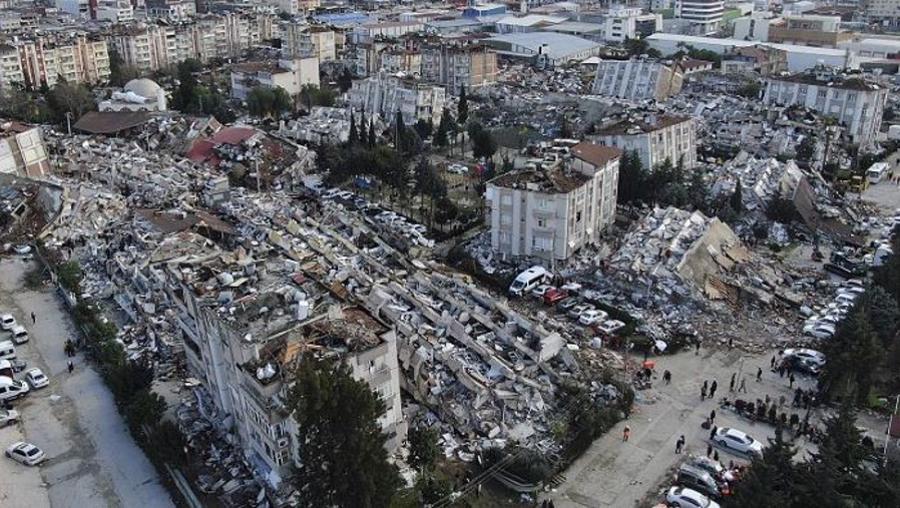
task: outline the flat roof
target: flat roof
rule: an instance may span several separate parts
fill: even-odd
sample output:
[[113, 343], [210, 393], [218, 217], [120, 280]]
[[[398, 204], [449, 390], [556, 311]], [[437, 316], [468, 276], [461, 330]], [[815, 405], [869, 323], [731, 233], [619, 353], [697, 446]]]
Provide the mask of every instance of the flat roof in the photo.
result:
[[665, 115], [657, 116], [648, 114], [637, 118], [633, 117], [624, 118], [620, 121], [597, 131], [597, 135], [614, 135], [639, 134], [635, 132], [628, 132], [634, 129], [640, 129], [640, 133], [646, 133], [658, 130], [689, 121], [691, 117]]
[[111, 111], [105, 112], [93, 111], [84, 114], [73, 126], [76, 130], [88, 132], [94, 134], [111, 134], [139, 126], [147, 122], [152, 117], [146, 112], [115, 112]]
[[734, 47], [745, 47], [749, 46], [762, 45], [771, 47], [789, 52], [800, 53], [818, 54], [825, 56], [846, 56], [846, 50], [842, 49], [824, 48], [818, 47], [787, 44], [763, 43], [756, 41], [747, 41], [736, 39], [707, 37], [666, 33], [658, 32], [646, 37], [645, 40], [652, 40], [676, 42], [682, 42], [686, 44], [697, 44], [716, 45]]
[[588, 49], [602, 47], [600, 43], [575, 36], [556, 32], [529, 32], [499, 35], [486, 40], [501, 42], [525, 47], [536, 54], [541, 46], [547, 45], [543, 52], [553, 58], [562, 58], [574, 53]]
[[620, 158], [623, 153], [621, 149], [585, 142], [581, 142], [571, 148], [570, 153], [575, 157], [581, 160], [589, 163], [596, 167], [600, 167], [604, 166], [611, 161]]
[[502, 24], [518, 26], [533, 26], [542, 23], [551, 23], [553, 24], [565, 22], [567, 18], [555, 16], [531, 14], [520, 16], [509, 15], [496, 22]]
[[860, 91], [873, 91], [881, 89], [876, 84], [867, 82], [865, 79], [859, 76], [849, 76], [835, 75], [823, 80], [818, 79], [813, 73], [798, 73], [798, 74], [779, 76], [770, 76], [769, 80], [790, 82], [818, 86], [826, 86], [830, 88], [836, 88]]
[[546, 31], [580, 33], [594, 33], [602, 31], [604, 27], [602, 24], [585, 22], [571, 21], [567, 21], [543, 28]]
[[495, 178], [487, 183], [497, 187], [524, 190], [549, 194], [562, 194], [570, 192], [584, 185], [590, 178], [585, 174], [557, 169], [551, 170], [523, 170], [506, 173]]

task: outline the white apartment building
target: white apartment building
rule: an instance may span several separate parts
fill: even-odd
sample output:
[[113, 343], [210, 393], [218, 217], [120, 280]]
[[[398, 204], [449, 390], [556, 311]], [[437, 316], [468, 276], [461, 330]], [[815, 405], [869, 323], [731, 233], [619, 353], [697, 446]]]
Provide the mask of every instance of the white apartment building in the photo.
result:
[[768, 77], [764, 100], [766, 105], [800, 105], [817, 111], [821, 114], [833, 117], [846, 128], [846, 134], [863, 149], [874, 143], [881, 126], [884, 106], [890, 89], [867, 81], [860, 77], [849, 77], [836, 74], [833, 69], [818, 66], [810, 72], [781, 77]]
[[18, 51], [23, 74], [23, 82], [33, 86], [39, 86], [44, 83], [51, 87], [56, 84], [60, 76], [70, 83], [101, 83], [109, 80], [109, 58], [106, 40], [91, 40], [81, 34], [65, 42], [54, 44], [48, 43], [42, 38], [30, 41], [20, 41], [15, 44]]
[[714, 33], [721, 28], [724, 6], [723, 0], [675, 0], [675, 18], [688, 23], [691, 27], [690, 32], [695, 35], [705, 35]]
[[16, 84], [25, 84], [25, 77], [18, 49], [12, 45], [0, 45], [0, 88]]
[[644, 14], [640, 8], [630, 8], [620, 7], [611, 8], [604, 19], [604, 39], [611, 42], [623, 42], [627, 39], [639, 38], [662, 30], [663, 22], [661, 14], [648, 13]]
[[649, 170], [657, 167], [667, 159], [673, 164], [682, 163], [685, 168], [693, 168], [697, 163], [695, 126], [692, 118], [650, 114], [637, 118], [627, 118], [620, 122], [599, 130], [591, 141], [608, 146], [615, 147], [628, 152], [637, 151], [644, 168]]
[[13, 122], [8, 122], [0, 125], [0, 173], [9, 174], [25, 177], [35, 178], [47, 175], [50, 171], [50, 165], [48, 152], [42, 137], [42, 132], [40, 128]]
[[405, 124], [410, 125], [420, 120], [431, 121], [437, 126], [446, 101], [446, 93], [443, 87], [421, 83], [414, 80], [381, 74], [373, 77], [355, 81], [348, 93], [350, 105], [355, 111], [363, 111], [369, 114], [378, 114], [388, 124], [393, 123], [397, 111], [399, 110]]
[[55, 0], [55, 7], [60, 11], [78, 18], [86, 19], [90, 19], [91, 15], [90, 3], [89, 0]]
[[107, 21], [113, 23], [129, 23], [134, 21], [134, 10], [129, 0], [102, 0], [97, 4], [96, 11], [96, 19], [99, 21]]
[[601, 60], [598, 65], [592, 90], [593, 94], [632, 100], [654, 99], [662, 101], [681, 91], [683, 80], [683, 73], [654, 60], [633, 59], [629, 60]]
[[861, 4], [866, 17], [871, 21], [883, 22], [888, 25], [897, 26], [900, 22], [900, 0], [863, 0]]
[[305, 85], [319, 86], [319, 60], [313, 57], [299, 59], [274, 61], [245, 62], [232, 67], [231, 76], [231, 97], [240, 100], [246, 100], [250, 92], [257, 87], [273, 88], [278, 87], [283, 89], [292, 97], [296, 97]]
[[619, 161], [622, 153], [619, 149], [582, 142], [570, 149], [571, 160], [567, 161], [564, 169], [514, 171], [488, 181], [485, 194], [487, 213], [486, 219], [490, 226], [492, 249], [505, 258], [529, 257], [550, 260], [562, 260], [568, 258], [584, 245], [597, 241], [604, 229], [613, 222], [616, 208]]

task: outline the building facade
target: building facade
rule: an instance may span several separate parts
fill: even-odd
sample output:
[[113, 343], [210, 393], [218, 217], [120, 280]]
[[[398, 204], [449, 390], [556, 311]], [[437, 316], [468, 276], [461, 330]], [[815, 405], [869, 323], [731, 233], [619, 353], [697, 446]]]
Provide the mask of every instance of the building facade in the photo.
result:
[[659, 116], [650, 114], [640, 118], [630, 118], [600, 130], [592, 140], [600, 144], [618, 148], [627, 152], [637, 151], [644, 169], [652, 170], [668, 160], [673, 164], [681, 163], [685, 168], [693, 168], [697, 163], [696, 144], [696, 135], [694, 121], [690, 117]]
[[387, 123], [393, 123], [397, 110], [401, 113], [404, 123], [411, 125], [419, 120], [430, 121], [438, 125], [446, 100], [446, 93], [443, 87], [423, 83], [413, 80], [380, 74], [369, 78], [355, 81], [348, 93], [350, 105], [354, 110], [377, 114]]
[[768, 42], [833, 48], [844, 42], [851, 40], [854, 35], [850, 32], [840, 30], [841, 17], [837, 16], [804, 15], [794, 16], [785, 16], [782, 21], [770, 24], [768, 31]]
[[680, 92], [683, 82], [683, 77], [682, 73], [657, 61], [640, 59], [622, 60], [601, 60], [597, 67], [597, 71], [592, 90], [593, 94], [632, 100], [654, 99], [661, 101]]
[[831, 69], [820, 66], [810, 72], [781, 77], [768, 77], [764, 99], [765, 104], [782, 106], [797, 105], [809, 108], [836, 119], [846, 129], [846, 133], [853, 142], [865, 148], [874, 143], [881, 126], [884, 107], [889, 90], [858, 77], [848, 77], [837, 74]]
[[623, 42], [627, 39], [640, 38], [662, 30], [662, 15], [652, 13], [644, 14], [640, 8], [631, 8], [619, 7], [610, 9], [604, 20], [604, 39], [611, 42]]
[[705, 35], [715, 33], [721, 28], [724, 9], [724, 2], [721, 0], [675, 0], [675, 17], [688, 23], [691, 27], [690, 32], [697, 35]]
[[95, 84], [108, 81], [110, 73], [107, 43], [104, 39], [95, 40], [83, 35], [77, 35], [63, 42], [50, 42], [42, 38], [17, 42], [15, 46], [18, 52], [22, 73], [23, 82], [31, 86], [40, 87], [43, 83], [52, 88], [62, 78], [71, 83]]
[[582, 142], [571, 149], [571, 158], [564, 169], [518, 171], [504, 174], [488, 182], [485, 193], [487, 213], [486, 219], [490, 227], [492, 249], [505, 258], [529, 257], [550, 260], [562, 260], [568, 258], [583, 246], [598, 240], [600, 235], [614, 220], [617, 192], [619, 162], [622, 152], [617, 149]]
[[13, 122], [0, 125], [0, 173], [16, 175], [23, 177], [36, 178], [44, 176], [50, 173], [50, 162], [47, 148], [42, 137], [42, 130], [38, 127], [34, 127]]
[[442, 85], [453, 95], [459, 94], [462, 86], [469, 90], [497, 82], [497, 55], [485, 46], [462, 46], [441, 44], [439, 45], [427, 45], [422, 48], [421, 65], [421, 76], [423, 80]]

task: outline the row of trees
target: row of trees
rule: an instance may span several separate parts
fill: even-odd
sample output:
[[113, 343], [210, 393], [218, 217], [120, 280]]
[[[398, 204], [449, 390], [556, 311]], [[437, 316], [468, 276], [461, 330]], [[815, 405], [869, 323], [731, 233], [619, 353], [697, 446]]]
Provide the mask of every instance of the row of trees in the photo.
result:
[[195, 59], [188, 59], [179, 63], [176, 70], [179, 85], [173, 94], [172, 107], [184, 113], [212, 115], [224, 123], [230, 123], [236, 120], [236, 114], [228, 104], [227, 97], [217, 90], [211, 87], [199, 84], [195, 74], [202, 70], [202, 65], [200, 61]]
[[45, 85], [36, 90], [18, 86], [9, 87], [0, 92], [0, 113], [5, 117], [28, 123], [54, 123], [60, 125], [65, 125], [68, 116], [73, 122], [85, 113], [97, 109], [90, 90], [82, 84], [70, 83], [61, 78], [51, 89]]
[[247, 97], [247, 107], [250, 114], [257, 117], [276, 117], [285, 112], [291, 111], [293, 107], [293, 101], [289, 94], [281, 87], [277, 87], [271, 88], [267, 87], [257, 86], [251, 90]]
[[900, 471], [895, 465], [874, 459], [873, 443], [863, 438], [855, 423], [855, 414], [849, 405], [843, 405], [836, 416], [826, 419], [824, 435], [815, 452], [799, 462], [794, 460], [796, 449], [792, 443], [785, 441], [782, 427], [776, 427], [776, 436], [769, 443], [762, 458], [753, 459], [747, 474], [737, 485], [728, 505], [733, 508], [754, 508], [762, 506], [777, 508], [834, 507], [895, 507], [900, 496]]
[[895, 229], [892, 239], [893, 254], [886, 259], [884, 264], [874, 270], [873, 283], [857, 301], [848, 315], [839, 325], [834, 335], [824, 346], [828, 361], [820, 376], [819, 385], [820, 391], [827, 400], [844, 400], [867, 405], [876, 392], [895, 394], [900, 390], [900, 373], [896, 370], [900, 362], [900, 334], [897, 329], [900, 324], [900, 255], [900, 229]]

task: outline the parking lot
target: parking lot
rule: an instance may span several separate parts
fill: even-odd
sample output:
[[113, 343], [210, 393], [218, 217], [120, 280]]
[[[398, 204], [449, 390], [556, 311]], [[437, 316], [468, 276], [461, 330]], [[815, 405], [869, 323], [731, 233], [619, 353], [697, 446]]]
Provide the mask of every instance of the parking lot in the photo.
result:
[[[4, 449], [12, 443], [24, 440], [35, 444], [45, 452], [48, 460], [38, 467], [27, 467], [0, 456], [0, 505], [12, 507], [60, 507], [125, 506], [168, 507], [173, 505], [167, 492], [159, 483], [155, 470], [131, 438], [101, 377], [86, 364], [81, 354], [74, 359], [75, 370], [69, 375], [63, 343], [72, 333], [72, 324], [56, 293], [49, 288], [39, 291], [25, 289], [23, 280], [32, 263], [16, 258], [0, 259], [0, 311], [11, 314], [29, 329], [30, 341], [16, 348], [18, 357], [27, 361], [29, 368], [38, 367], [51, 379], [48, 387], [32, 392], [12, 404], [20, 414], [20, 423], [0, 429], [0, 445]], [[37, 321], [32, 325], [30, 315], [34, 311]]]

